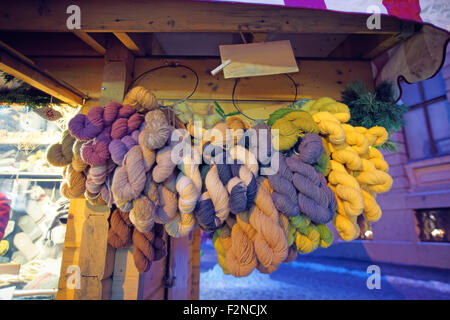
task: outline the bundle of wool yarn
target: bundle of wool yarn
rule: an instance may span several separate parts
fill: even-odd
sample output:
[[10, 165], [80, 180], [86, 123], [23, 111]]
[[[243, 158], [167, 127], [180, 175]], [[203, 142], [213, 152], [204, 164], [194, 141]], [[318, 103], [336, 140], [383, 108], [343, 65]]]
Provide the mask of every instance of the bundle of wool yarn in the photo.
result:
[[165, 257], [167, 253], [164, 236], [164, 227], [160, 224], [156, 225], [151, 231], [146, 232], [142, 232], [135, 228], [130, 220], [128, 212], [124, 212], [119, 209], [115, 209], [111, 214], [110, 227], [108, 234], [108, 243], [113, 247], [118, 249], [127, 247], [134, 245], [133, 255], [137, 270], [141, 273], [147, 272], [150, 268], [153, 261], [158, 261]]
[[241, 117], [214, 114], [208, 109], [202, 114], [196, 114], [191, 106], [183, 102], [169, 108], [158, 106], [156, 97], [143, 87], [132, 88], [122, 104], [111, 103], [104, 107], [94, 107], [85, 114], [79, 114], [72, 119], [60, 142], [50, 147], [47, 156], [51, 164], [64, 167], [65, 180], [61, 188], [62, 194], [69, 198], [83, 197], [93, 204], [106, 205], [112, 208], [108, 241], [114, 248], [125, 248], [132, 245], [136, 268], [141, 272], [148, 271], [153, 261], [161, 260], [167, 253], [165, 242], [171, 237], [186, 237], [197, 227], [212, 233], [219, 264], [224, 272], [239, 277], [247, 276], [256, 269], [263, 273], [272, 273], [282, 264], [295, 260], [298, 253], [305, 254], [331, 245], [333, 241], [332, 225], [343, 240], [351, 241], [359, 236], [358, 216], [372, 223], [381, 218], [381, 210], [376, 201], [377, 194], [387, 192], [392, 184], [392, 179], [387, 172], [389, 167], [378, 149], [388, 138], [388, 132], [382, 127], [365, 128], [349, 125], [350, 113], [346, 105], [329, 98], [308, 101], [299, 108], [282, 108], [271, 114], [267, 123], [256, 123], [253, 127]]
[[51, 165], [63, 167], [64, 182], [60, 185], [62, 195], [70, 199], [83, 198], [95, 205], [107, 205], [113, 209], [110, 219], [109, 242], [115, 249], [134, 245], [134, 256], [137, 269], [141, 272], [148, 271], [152, 262], [160, 259], [166, 255], [164, 225], [176, 215], [177, 192], [171, 186], [176, 167], [170, 160], [171, 149], [170, 136], [175, 127], [169, 122], [174, 112], [159, 109], [156, 98], [151, 92], [141, 87], [135, 87], [126, 96], [123, 104], [112, 102], [103, 107], [99, 106], [93, 107], [85, 114], [78, 114], [68, 122], [68, 130], [64, 131], [60, 142], [49, 147], [47, 154], [48, 161]]
[[[336, 198], [336, 211], [333, 216], [333, 223], [342, 239], [350, 241], [358, 237], [360, 232], [357, 219], [360, 215], [369, 222], [375, 222], [381, 218], [381, 210], [376, 201], [376, 194], [389, 191], [393, 181], [387, 172], [389, 168], [381, 153], [377, 148], [383, 144], [388, 138], [388, 132], [382, 127], [377, 126], [370, 128], [354, 127], [346, 123], [350, 120], [350, 113], [347, 106], [328, 97], [324, 97], [317, 100], [311, 100], [302, 106], [300, 110], [287, 108], [281, 109], [271, 115], [269, 120], [274, 138], [273, 142], [276, 149], [285, 154], [291, 154], [293, 149], [300, 144], [299, 148], [294, 152], [300, 157], [304, 157], [304, 150], [301, 150], [301, 141], [311, 134], [317, 134], [321, 136], [324, 149], [313, 165], [316, 170], [324, 174], [329, 186]], [[298, 209], [293, 206], [293, 202], [285, 201], [286, 210], [292, 213]], [[285, 199], [290, 193], [286, 191], [285, 197], [275, 194], [276, 201], [281, 198]], [[320, 145], [318, 139], [315, 144]], [[303, 215], [305, 209], [300, 211]]]
[[313, 133], [306, 133], [298, 146], [288, 158], [279, 153], [279, 169], [277, 173], [267, 178], [273, 190], [272, 197], [276, 208], [289, 219], [288, 245], [300, 253], [309, 253], [320, 247], [328, 247], [333, 240], [333, 235], [326, 225], [332, 220], [336, 210], [337, 202], [334, 194], [329, 187], [323, 174], [314, 167], [324, 152], [322, 137]]
[[[203, 131], [198, 142], [205, 162], [200, 169], [202, 180], [202, 193], [196, 192], [198, 199], [194, 209], [194, 216], [201, 229], [209, 232], [214, 231], [214, 246], [217, 252], [219, 263], [225, 273], [230, 273], [238, 277], [246, 276], [256, 269], [266, 273], [271, 273], [288, 257], [287, 224], [283, 227], [280, 222], [280, 215], [273, 203], [267, 179], [259, 176], [259, 164], [256, 156], [247, 143], [248, 132], [252, 129], [249, 124], [237, 117], [229, 117], [224, 121], [217, 123], [213, 128]], [[196, 131], [190, 130], [191, 134]]]

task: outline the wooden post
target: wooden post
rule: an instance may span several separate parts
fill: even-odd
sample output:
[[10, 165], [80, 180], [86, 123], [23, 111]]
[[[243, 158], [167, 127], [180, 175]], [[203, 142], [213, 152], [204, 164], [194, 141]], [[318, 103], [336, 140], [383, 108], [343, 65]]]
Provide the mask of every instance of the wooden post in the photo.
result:
[[[115, 259], [122, 259], [124, 255], [120, 253], [115, 257], [115, 249], [110, 246], [107, 241], [108, 234], [110, 209], [105, 206], [92, 206], [87, 201], [73, 200], [69, 212], [72, 216], [68, 220], [67, 230], [72, 230], [66, 235], [65, 248], [62, 260], [61, 275], [66, 275], [60, 279], [57, 299], [69, 299], [92, 300], [109, 299], [113, 297], [112, 290], [114, 286], [114, 273]], [[104, 106], [111, 101], [122, 101], [132, 77], [134, 65], [134, 55], [115, 38], [111, 36], [108, 40], [105, 58], [105, 62], [100, 105]], [[74, 289], [67, 288], [66, 282], [68, 278], [66, 271], [71, 264], [79, 267], [81, 279], [79, 289]], [[81, 240], [79, 244], [75, 241], [77, 237], [72, 235], [81, 233]], [[73, 289], [75, 293], [68, 294]], [[80, 217], [84, 215], [84, 219]]]
[[105, 206], [92, 206], [86, 202], [86, 206], [84, 211], [86, 219], [83, 225], [79, 264], [81, 275], [80, 289], [76, 290], [75, 299], [82, 300], [108, 300], [111, 295], [113, 266], [114, 266], [114, 250], [107, 242], [109, 224], [108, 220], [110, 213], [110, 209]]
[[178, 238], [171, 238], [170, 263], [171, 272], [169, 274], [173, 275], [173, 286], [168, 289], [167, 299], [172, 300], [187, 300], [198, 299], [199, 295], [199, 281], [200, 259], [200, 229], [197, 227], [188, 237]]
[[127, 48], [123, 46], [121, 42], [111, 35], [107, 40], [107, 47], [105, 57], [105, 62], [101, 96], [100, 99], [100, 104], [103, 106], [112, 101], [116, 101], [121, 102], [132, 79], [134, 66], [134, 56]]

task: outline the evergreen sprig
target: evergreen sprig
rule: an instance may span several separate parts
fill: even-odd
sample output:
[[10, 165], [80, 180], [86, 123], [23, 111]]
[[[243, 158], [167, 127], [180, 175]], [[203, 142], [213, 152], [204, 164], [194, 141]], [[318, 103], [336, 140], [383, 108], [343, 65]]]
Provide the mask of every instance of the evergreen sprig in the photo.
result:
[[[42, 107], [48, 106], [52, 103], [62, 103], [58, 99], [52, 98], [52, 97], [33, 87], [24, 82], [20, 81], [20, 84], [17, 88], [11, 89], [0, 90], [0, 103], [9, 104], [17, 104], [24, 105], [30, 107], [34, 109]], [[5, 84], [15, 79], [13, 76], [5, 73], [2, 74]]]
[[[365, 85], [362, 81], [358, 80], [348, 84], [346, 90], [342, 92], [342, 102], [348, 106], [350, 110], [351, 116], [349, 123], [354, 126], [361, 126], [366, 128], [370, 128], [374, 126], [380, 126], [385, 127], [389, 134], [393, 131], [398, 131], [403, 127], [404, 123], [403, 114], [409, 110], [404, 104], [396, 104], [394, 97], [393, 84], [389, 82], [384, 81], [378, 85], [373, 93], [368, 91]], [[395, 151], [397, 147], [394, 142], [389, 140], [380, 147], [389, 151]]]

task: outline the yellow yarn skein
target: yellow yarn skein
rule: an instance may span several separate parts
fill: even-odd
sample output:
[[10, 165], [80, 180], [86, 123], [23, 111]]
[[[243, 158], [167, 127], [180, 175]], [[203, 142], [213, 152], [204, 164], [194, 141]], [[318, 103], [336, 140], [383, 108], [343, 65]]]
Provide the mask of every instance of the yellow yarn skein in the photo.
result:
[[375, 165], [370, 161], [366, 159], [362, 159], [363, 163], [362, 170], [356, 177], [361, 186], [364, 203], [364, 209], [363, 214], [366, 220], [373, 222], [378, 221], [381, 217], [382, 213], [380, 208], [376, 201], [376, 193], [380, 193], [387, 192], [391, 188], [393, 181], [389, 174], [383, 171], [376, 169]]
[[222, 269], [225, 274], [229, 274], [230, 273], [227, 268], [226, 263], [226, 252], [230, 249], [231, 245], [231, 233], [228, 226], [224, 224], [224, 226], [220, 228], [214, 233], [213, 240], [213, 245], [217, 253], [218, 261], [219, 265]]
[[356, 178], [349, 174], [343, 165], [334, 160], [330, 160], [331, 166], [331, 171], [328, 177], [328, 183], [332, 186], [336, 196], [338, 198], [342, 201], [344, 211], [347, 216], [357, 216], [361, 214], [364, 206], [361, 192], [361, 188]]
[[348, 170], [360, 170], [362, 166], [362, 161], [360, 157], [356, 151], [350, 146], [344, 143], [335, 147], [330, 143], [330, 151], [332, 149], [331, 158], [339, 163], [343, 164]]
[[0, 256], [2, 256], [6, 254], [8, 252], [9, 248], [9, 241], [5, 240], [1, 240], [0, 243]]
[[294, 111], [285, 115], [279, 119], [272, 125], [273, 145], [275, 149], [283, 151], [292, 148], [297, 142], [299, 137], [303, 136], [306, 133], [310, 132], [318, 134], [320, 130], [314, 121], [309, 113], [302, 111]]
[[[355, 127], [346, 124], [342, 124], [346, 136], [345, 143], [337, 145], [330, 143], [329, 146], [331, 151], [332, 165], [332, 171], [328, 177], [338, 200], [338, 206], [337, 213], [333, 221], [339, 233], [344, 240], [352, 240], [358, 236], [359, 232], [359, 228], [356, 217], [361, 213], [361, 208], [365, 219], [369, 221], [374, 222], [380, 219], [382, 213], [380, 208], [376, 201], [376, 193], [380, 193], [388, 191], [392, 184], [392, 179], [386, 172], [389, 168], [380, 151], [374, 148], [373, 145], [382, 145], [387, 139], [388, 135], [386, 130], [381, 127], [375, 127], [368, 129], [361, 127]], [[359, 186], [358, 196], [347, 196], [350, 189], [343, 193], [343, 184], [349, 183], [357, 190], [356, 186], [354, 178]], [[347, 201], [353, 198], [354, 202], [357, 198], [356, 206], [349, 206]]]
[[388, 173], [389, 167], [388, 163], [385, 160], [381, 152], [377, 149], [371, 146], [370, 146], [368, 150], [368, 154], [366, 156], [368, 160], [372, 162], [377, 169]]
[[343, 240], [347, 241], [351, 241], [358, 237], [359, 233], [360, 233], [360, 229], [357, 223], [357, 217], [353, 216], [349, 217], [345, 215], [345, 211], [342, 208], [341, 200], [337, 199], [338, 205], [337, 213], [333, 219], [333, 223], [336, 229]]
[[313, 119], [319, 127], [320, 133], [326, 137], [328, 141], [336, 145], [341, 144], [345, 142], [345, 131], [341, 124], [340, 120], [330, 113], [328, 112], [319, 112], [312, 115]]
[[366, 159], [362, 159], [362, 170], [356, 176], [357, 180], [364, 189], [378, 193], [383, 193], [389, 191], [392, 185], [393, 181], [392, 177], [387, 173], [381, 170], [377, 170], [374, 164], [370, 161]]
[[296, 233], [296, 244], [298, 252], [304, 254], [309, 253], [317, 249], [319, 245], [320, 239], [320, 235], [317, 231], [317, 230], [311, 227], [307, 228], [309, 229], [307, 235], [304, 235], [299, 232]]
[[343, 127], [346, 134], [346, 143], [354, 149], [360, 156], [364, 155], [368, 152], [369, 146], [369, 141], [366, 136], [362, 133], [356, 130], [353, 126], [346, 124], [342, 124], [342, 128]]
[[373, 146], [380, 146], [386, 142], [389, 136], [389, 135], [387, 131], [384, 127], [377, 126], [368, 129], [363, 127], [355, 127], [355, 130], [365, 135], [368, 140], [370, 145]]
[[376, 193], [368, 191], [362, 189], [362, 193], [364, 201], [364, 207], [363, 214], [365, 219], [371, 222], [375, 222], [379, 220], [381, 217], [382, 213], [381, 209], [377, 203], [376, 200]]
[[289, 226], [288, 245], [291, 246], [295, 242], [296, 247], [298, 252], [302, 254], [310, 253], [318, 248], [319, 246], [324, 248], [330, 246], [333, 240], [333, 235], [326, 225], [322, 224], [316, 225], [311, 222], [309, 218], [303, 215], [299, 215], [289, 219]]
[[308, 102], [302, 106], [302, 111], [303, 110], [313, 115], [316, 113], [325, 111], [330, 113], [334, 115], [340, 122], [344, 123], [350, 120], [350, 111], [347, 105], [336, 101], [334, 99], [327, 97], [323, 97], [316, 100], [312, 100]]

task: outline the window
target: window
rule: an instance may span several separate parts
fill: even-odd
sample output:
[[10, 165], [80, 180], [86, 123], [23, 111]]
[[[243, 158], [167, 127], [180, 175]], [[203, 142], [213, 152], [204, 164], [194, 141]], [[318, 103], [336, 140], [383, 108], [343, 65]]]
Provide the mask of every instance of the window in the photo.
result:
[[[62, 131], [66, 127], [62, 120], [49, 122], [37, 114], [31, 107], [0, 105], [0, 190], [11, 202], [9, 218], [3, 238], [0, 242], [0, 264], [10, 264], [11, 268], [9, 272], [0, 274], [0, 288], [13, 287], [17, 290], [50, 289], [54, 292], [57, 288], [61, 265], [69, 202], [60, 195], [60, 186], [62, 179], [62, 170], [49, 165], [46, 158], [46, 150], [49, 145], [60, 140]], [[76, 112], [76, 108], [68, 108], [67, 115]], [[39, 298], [53, 298], [53, 295], [49, 296], [45, 295]]]
[[419, 231], [419, 240], [427, 242], [450, 242], [450, 208], [440, 208], [438, 209], [434, 209], [416, 210], [415, 213]]
[[443, 155], [450, 154], [450, 105], [447, 99], [445, 83], [441, 71], [437, 75], [430, 79], [413, 84], [401, 83], [402, 93], [402, 101], [409, 107], [410, 111], [405, 114], [404, 118], [406, 122], [405, 130], [405, 134], [408, 152], [410, 160], [419, 160]]

